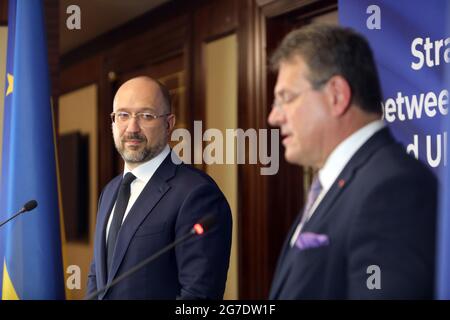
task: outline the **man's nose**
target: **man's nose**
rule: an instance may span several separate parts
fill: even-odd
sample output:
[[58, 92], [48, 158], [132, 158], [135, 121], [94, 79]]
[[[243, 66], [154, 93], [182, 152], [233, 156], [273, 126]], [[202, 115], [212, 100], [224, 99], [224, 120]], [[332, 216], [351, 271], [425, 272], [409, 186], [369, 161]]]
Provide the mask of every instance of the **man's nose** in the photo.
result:
[[282, 126], [280, 125], [283, 124], [285, 120], [285, 116], [284, 111], [280, 108], [282, 107], [272, 107], [271, 111], [268, 117], [268, 122], [271, 126], [276, 127]]
[[140, 126], [139, 125], [138, 118], [136, 117], [130, 117], [130, 118], [127, 125], [126, 130], [128, 132], [137, 132], [141, 130]]

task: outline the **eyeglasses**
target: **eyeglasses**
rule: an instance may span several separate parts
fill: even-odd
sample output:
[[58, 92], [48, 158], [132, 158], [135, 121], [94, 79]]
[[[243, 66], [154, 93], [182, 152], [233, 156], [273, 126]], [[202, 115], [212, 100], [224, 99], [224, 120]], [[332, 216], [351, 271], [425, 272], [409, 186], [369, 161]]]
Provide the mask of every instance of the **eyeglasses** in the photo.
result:
[[311, 91], [316, 91], [320, 90], [323, 86], [328, 80], [328, 79], [324, 80], [315, 82], [315, 86], [306, 89], [296, 93], [292, 93], [286, 92], [282, 94], [280, 98], [276, 98], [273, 102], [272, 104], [272, 108], [275, 109], [281, 110], [283, 105], [289, 104], [293, 102], [298, 98]]
[[302, 91], [295, 93], [287, 93], [283, 94], [281, 98], [277, 98], [273, 101], [272, 106], [273, 109], [277, 109], [279, 110], [285, 105], [289, 104], [293, 102], [298, 98], [302, 96], [306, 93], [310, 91], [314, 91], [317, 89], [313, 88], [309, 88]]
[[132, 117], [136, 117], [137, 120], [140, 126], [145, 127], [150, 126], [153, 120], [170, 115], [172, 113], [168, 113], [160, 115], [154, 115], [150, 113], [146, 112], [142, 112], [132, 113], [122, 111], [116, 113], [114, 112], [110, 114], [112, 122], [119, 126], [124, 126], [128, 125], [129, 122]]

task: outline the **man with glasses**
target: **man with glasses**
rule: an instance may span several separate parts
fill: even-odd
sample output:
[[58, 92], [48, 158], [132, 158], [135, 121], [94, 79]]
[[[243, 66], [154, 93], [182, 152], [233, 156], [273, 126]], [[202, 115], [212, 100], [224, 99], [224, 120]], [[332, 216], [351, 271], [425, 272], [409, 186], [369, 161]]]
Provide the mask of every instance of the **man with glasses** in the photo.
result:
[[279, 76], [274, 90], [275, 100], [268, 121], [271, 125], [280, 127], [286, 160], [296, 165], [310, 167], [318, 171], [311, 186], [305, 207], [295, 221], [282, 248], [270, 293], [270, 299], [415, 299], [432, 298], [433, 292], [437, 184], [435, 178], [426, 166], [407, 154], [403, 146], [395, 142], [389, 130], [382, 121], [381, 89], [371, 50], [366, 40], [352, 30], [335, 26], [311, 25], [289, 33], [272, 57], [272, 64]]
[[212, 214], [215, 219], [215, 226], [202, 236], [184, 242], [109, 289], [98, 295], [99, 299], [219, 299], [223, 297], [229, 262], [232, 223], [230, 208], [224, 196], [216, 184], [208, 175], [186, 164], [175, 164], [168, 144], [169, 136], [175, 125], [175, 115], [171, 113], [170, 95], [166, 87], [153, 79], [141, 76], [127, 81], [118, 90], [113, 101], [112, 128], [115, 146], [125, 162], [123, 173], [112, 180], [103, 190], [99, 199], [93, 259], [88, 277], [87, 296], [102, 288], [158, 251], [188, 233], [196, 222], [206, 215]]

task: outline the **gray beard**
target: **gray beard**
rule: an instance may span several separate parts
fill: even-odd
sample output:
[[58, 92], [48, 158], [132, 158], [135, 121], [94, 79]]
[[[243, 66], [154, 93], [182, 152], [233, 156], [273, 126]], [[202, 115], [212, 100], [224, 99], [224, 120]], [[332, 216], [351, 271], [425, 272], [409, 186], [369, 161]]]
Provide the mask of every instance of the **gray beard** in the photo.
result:
[[161, 141], [161, 143], [151, 147], [146, 147], [141, 150], [129, 150], [125, 149], [124, 144], [119, 144], [115, 143], [116, 150], [117, 150], [123, 159], [127, 163], [141, 163], [146, 162], [152, 159], [161, 153], [167, 143], [165, 141]]

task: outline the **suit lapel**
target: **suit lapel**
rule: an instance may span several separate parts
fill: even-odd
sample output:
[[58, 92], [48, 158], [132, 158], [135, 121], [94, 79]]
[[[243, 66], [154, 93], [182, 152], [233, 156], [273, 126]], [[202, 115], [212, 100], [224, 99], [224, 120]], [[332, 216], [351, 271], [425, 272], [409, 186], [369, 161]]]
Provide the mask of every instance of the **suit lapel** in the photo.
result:
[[170, 188], [170, 185], [166, 182], [175, 175], [176, 165], [172, 162], [170, 152], [169, 154], [149, 181], [141, 193], [128, 214], [119, 231], [115, 249], [111, 268], [111, 272], [108, 273], [108, 284], [116, 277], [117, 272], [124, 257], [127, 249], [134, 235], [138, 228], [144, 220], [151, 212], [155, 206]]
[[353, 167], [348, 167], [348, 170], [344, 169], [342, 173], [341, 173], [328, 191], [311, 217], [305, 224], [302, 230], [302, 232], [306, 230], [311, 230], [318, 222], [322, 220], [327, 216], [330, 211], [331, 206], [335, 203], [338, 198], [346, 188], [352, 181], [353, 176], [354, 178], [355, 168]]
[[357, 151], [344, 168], [325, 196], [322, 200], [312, 216], [305, 224], [303, 230], [309, 230], [313, 229], [329, 214], [331, 206], [336, 202], [338, 198], [348, 187], [352, 182], [353, 178], [357, 175], [358, 169], [364, 165], [374, 153], [384, 146], [391, 144], [395, 142], [390, 133], [388, 128], [384, 128], [376, 133]]
[[106, 226], [111, 212], [114, 204], [117, 197], [118, 190], [123, 176], [118, 176], [111, 184], [108, 189], [103, 192], [103, 198], [100, 205], [99, 212], [98, 228], [96, 232], [96, 237], [95, 241], [96, 247], [96, 251], [99, 255], [96, 260], [98, 271], [97, 278], [98, 286], [99, 288], [105, 286], [106, 282], [106, 239]]

